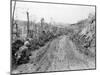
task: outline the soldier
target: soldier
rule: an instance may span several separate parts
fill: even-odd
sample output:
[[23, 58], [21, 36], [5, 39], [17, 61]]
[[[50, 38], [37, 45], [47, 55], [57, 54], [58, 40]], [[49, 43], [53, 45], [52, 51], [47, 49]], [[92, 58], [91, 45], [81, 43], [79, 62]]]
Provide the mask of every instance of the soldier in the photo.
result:
[[18, 51], [15, 53], [17, 63], [18, 61], [21, 62], [18, 60], [22, 59], [23, 60], [27, 60], [28, 59], [29, 61], [29, 57], [31, 53], [30, 52], [29, 48], [30, 44], [29, 40], [26, 40], [24, 43], [24, 45], [20, 47]]

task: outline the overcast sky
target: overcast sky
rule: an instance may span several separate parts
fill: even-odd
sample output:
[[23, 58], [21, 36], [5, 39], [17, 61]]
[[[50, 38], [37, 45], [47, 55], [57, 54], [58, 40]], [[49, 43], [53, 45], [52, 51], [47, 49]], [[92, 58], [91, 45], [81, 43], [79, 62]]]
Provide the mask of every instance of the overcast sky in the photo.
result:
[[[38, 22], [38, 20], [39, 22], [41, 18], [44, 17], [45, 21], [48, 22], [52, 22], [54, 21], [60, 23], [75, 23], [80, 20], [87, 18], [89, 13], [94, 13], [95, 11], [95, 7], [87, 6], [83, 6], [71, 5], [55, 4], [40, 3], [26, 2], [16, 2], [15, 17], [15, 19], [22, 20], [27, 20], [27, 16], [26, 14], [27, 10], [29, 12], [30, 20], [33, 21], [34, 21], [34, 20]], [[12, 10], [13, 8], [14, 2], [12, 2]]]

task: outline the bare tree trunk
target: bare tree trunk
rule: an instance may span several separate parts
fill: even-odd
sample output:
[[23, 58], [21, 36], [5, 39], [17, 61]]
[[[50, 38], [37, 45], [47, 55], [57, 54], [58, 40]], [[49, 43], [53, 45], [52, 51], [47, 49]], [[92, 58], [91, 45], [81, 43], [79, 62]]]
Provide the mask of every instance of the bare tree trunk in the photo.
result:
[[16, 0], [15, 1], [13, 10], [12, 17], [12, 30], [14, 26], [14, 16], [16, 4]]
[[16, 0], [15, 1], [13, 10], [12, 19], [12, 23], [14, 20], [14, 16], [16, 4]]
[[12, 31], [11, 32], [12, 36], [11, 34], [12, 39], [13, 37], [14, 30], [13, 32], [14, 28], [14, 16], [16, 4], [16, 0], [15, 1], [14, 6], [11, 18], [11, 27]]
[[27, 39], [29, 36], [29, 12], [25, 12], [27, 13]]
[[17, 22], [16, 24], [15, 22], [16, 26], [16, 37], [19, 37], [18, 26]]

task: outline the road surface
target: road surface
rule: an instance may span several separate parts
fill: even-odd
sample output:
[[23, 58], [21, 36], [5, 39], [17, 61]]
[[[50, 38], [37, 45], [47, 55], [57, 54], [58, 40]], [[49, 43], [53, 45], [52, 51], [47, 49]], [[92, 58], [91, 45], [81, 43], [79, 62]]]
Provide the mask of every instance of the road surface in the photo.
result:
[[[46, 44], [46, 45], [36, 52], [33, 52], [33, 60], [32, 58], [29, 60], [33, 61], [33, 62], [25, 64], [22, 65], [17, 68], [18, 69], [14, 71], [15, 72], [17, 71], [18, 74], [18, 72], [21, 73], [26, 73], [39, 72], [54, 71], [72, 70], [86, 69], [95, 68], [95, 58], [92, 58], [78, 52], [78, 50], [76, 50], [76, 47], [74, 43], [70, 40], [69, 40], [68, 36], [64, 35], [65, 36], [59, 36], [61, 37], [57, 38], [50, 42]], [[38, 60], [37, 59], [36, 55], [37, 56], [38, 56], [41, 55], [40, 58], [41, 59], [37, 62], [36, 63], [34, 59]]]

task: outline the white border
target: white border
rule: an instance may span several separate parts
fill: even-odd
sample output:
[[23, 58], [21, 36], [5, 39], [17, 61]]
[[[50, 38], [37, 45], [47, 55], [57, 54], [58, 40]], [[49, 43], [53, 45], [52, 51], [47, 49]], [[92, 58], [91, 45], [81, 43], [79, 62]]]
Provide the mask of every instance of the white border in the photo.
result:
[[[0, 75], [9, 75], [10, 73], [9, 74], [10, 70], [10, 59], [9, 61], [10, 57], [10, 0], [0, 0], [0, 10], [1, 8], [0, 15]], [[100, 11], [100, 0], [35, 0], [37, 1], [41, 1], [52, 2], [65, 3], [80, 4], [95, 5], [97, 6], [97, 27], [96, 25], [97, 29], [97, 70], [92, 70], [78, 71], [74, 71], [62, 72], [46, 73], [40, 73], [40, 75], [67, 75], [65, 74], [70, 75], [68, 74], [72, 75], [76, 75], [74, 74], [81, 75], [99, 75], [100, 69], [100, 48], [99, 44], [100, 46], [99, 40], [100, 42], [100, 36], [99, 31], [100, 33], [99, 29], [100, 31], [100, 13], [99, 15]], [[26, 74], [29, 75], [33, 75], [31, 74]]]

